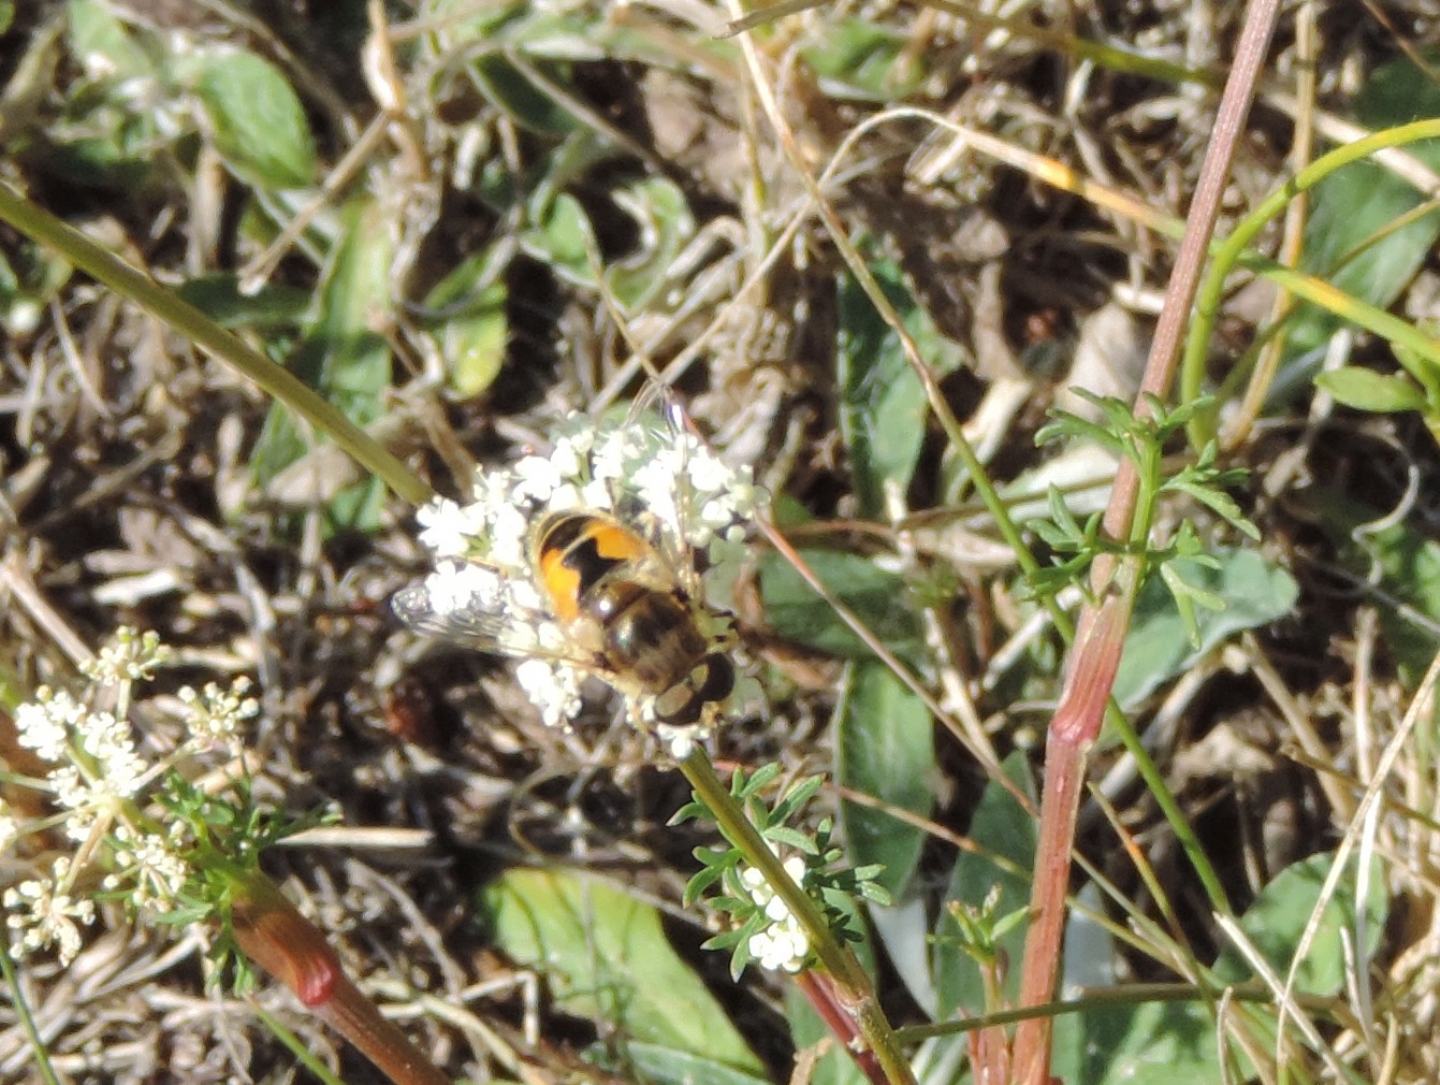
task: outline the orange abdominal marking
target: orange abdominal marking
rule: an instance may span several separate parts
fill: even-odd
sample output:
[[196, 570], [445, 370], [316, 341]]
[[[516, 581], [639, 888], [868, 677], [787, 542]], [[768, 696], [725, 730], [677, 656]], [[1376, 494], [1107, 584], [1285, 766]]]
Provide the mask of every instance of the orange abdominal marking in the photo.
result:
[[636, 535], [617, 524], [596, 520], [586, 533], [588, 537], [594, 544], [598, 555], [603, 558], [616, 561], [624, 561], [641, 558], [648, 552], [646, 544]]
[[562, 550], [551, 550], [542, 554], [539, 559], [540, 579], [558, 619], [564, 622], [574, 621], [579, 616], [579, 594], [580, 572], [566, 564], [566, 552]]

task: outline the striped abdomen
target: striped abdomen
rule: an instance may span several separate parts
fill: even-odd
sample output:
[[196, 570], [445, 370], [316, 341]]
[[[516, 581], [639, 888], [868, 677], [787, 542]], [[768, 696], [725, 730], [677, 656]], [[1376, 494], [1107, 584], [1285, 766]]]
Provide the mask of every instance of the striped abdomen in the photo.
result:
[[595, 654], [599, 667], [622, 692], [654, 697], [654, 713], [662, 723], [683, 724], [699, 721], [707, 705], [727, 698], [734, 684], [734, 671], [729, 659], [713, 647], [697, 626], [692, 602], [677, 580], [666, 574], [658, 554], [644, 539], [611, 518], [592, 512], [573, 511], [551, 514], [537, 527], [532, 544], [532, 561], [555, 614], [580, 647]]

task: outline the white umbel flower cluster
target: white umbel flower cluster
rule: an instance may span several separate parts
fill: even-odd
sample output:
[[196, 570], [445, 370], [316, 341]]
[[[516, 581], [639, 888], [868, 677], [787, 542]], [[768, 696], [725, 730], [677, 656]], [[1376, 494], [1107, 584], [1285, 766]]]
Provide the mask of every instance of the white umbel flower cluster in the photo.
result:
[[[740, 874], [742, 885], [768, 920], [768, 924], [750, 937], [748, 944], [749, 955], [764, 968], [773, 971], [784, 971], [792, 974], [800, 972], [807, 962], [810, 947], [808, 935], [783, 899], [778, 896], [758, 868], [746, 867]], [[803, 887], [807, 869], [803, 856], [793, 855], [783, 862], [784, 870], [796, 884]]]
[[64, 821], [65, 833], [76, 842], [87, 840], [98, 820], [110, 818], [121, 803], [137, 792], [149, 767], [136, 751], [128, 724], [106, 711], [89, 711], [66, 692], [40, 687], [34, 700], [17, 707], [15, 718], [20, 745], [33, 749], [39, 758], [56, 766], [47, 773], [47, 783], [57, 803], [67, 811]]
[[[731, 468], [689, 431], [654, 420], [600, 428], [578, 415], [568, 420], [549, 455], [526, 455], [508, 469], [485, 468], [476, 474], [473, 501], [465, 505], [440, 498], [419, 511], [420, 541], [436, 555], [438, 567], [396, 607], [415, 627], [523, 658], [515, 677], [550, 726], [568, 726], [582, 711], [580, 690], [586, 671], [559, 658], [567, 654], [567, 636], [551, 614], [530, 563], [529, 546], [533, 525], [549, 513], [575, 509], [607, 514], [633, 526], [678, 566], [703, 570], [698, 588], [703, 601], [728, 601], [745, 555], [744, 539], [761, 497], [748, 467]], [[743, 676], [730, 700], [733, 705], [758, 700], [758, 686]], [[703, 627], [711, 615], [703, 608], [695, 615], [704, 635], [720, 631]], [[414, 621], [411, 611], [426, 611], [431, 621]]]
[[70, 857], [63, 856], [56, 859], [48, 876], [27, 880], [5, 891], [0, 898], [7, 912], [6, 923], [13, 937], [12, 953], [18, 956], [53, 945], [58, 947], [60, 963], [68, 964], [81, 948], [81, 937], [77, 923], [88, 925], [94, 921], [95, 907], [92, 900], [74, 898], [70, 893]]
[[187, 685], [178, 691], [179, 700], [185, 705], [185, 721], [193, 740], [200, 744], [213, 743], [236, 743], [242, 722], [259, 714], [259, 703], [255, 698], [247, 696], [252, 684], [247, 676], [239, 676], [232, 681], [230, 687], [224, 688], [213, 682], [207, 683], [200, 692]]
[[158, 633], [154, 631], [139, 632], [129, 627], [122, 626], [92, 660], [81, 664], [81, 671], [94, 681], [104, 684], [114, 684], [125, 681], [144, 681], [153, 678], [156, 670], [173, 658], [173, 652], [161, 643]]
[[[0, 802], [0, 851], [29, 831], [55, 826], [78, 845], [75, 858], [62, 857], [53, 863], [49, 874], [28, 878], [4, 890], [0, 897], [16, 955], [56, 947], [61, 964], [69, 964], [81, 946], [80, 926], [94, 922], [95, 906], [75, 889], [99, 886], [127, 901], [135, 909], [158, 917], [173, 910], [190, 871], [186, 858], [194, 843], [189, 825], [181, 820], [165, 824], [146, 808], [148, 789], [181, 759], [220, 742], [233, 743], [242, 722], [258, 712], [258, 704], [248, 696], [249, 679], [237, 678], [227, 689], [211, 682], [201, 692], [185, 686], [177, 694], [191, 737], [167, 758], [153, 763], [142, 756], [125, 713], [132, 701], [134, 683], [151, 679], [174, 654], [155, 635], [124, 628], [83, 669], [91, 684], [81, 696], [41, 687], [32, 700], [17, 707], [14, 716], [19, 743], [47, 765], [41, 777], [24, 784], [46, 793], [57, 814], [25, 825]], [[103, 879], [97, 876], [95, 857], [103, 852], [108, 858]], [[116, 706], [114, 712], [93, 706], [98, 701]]]

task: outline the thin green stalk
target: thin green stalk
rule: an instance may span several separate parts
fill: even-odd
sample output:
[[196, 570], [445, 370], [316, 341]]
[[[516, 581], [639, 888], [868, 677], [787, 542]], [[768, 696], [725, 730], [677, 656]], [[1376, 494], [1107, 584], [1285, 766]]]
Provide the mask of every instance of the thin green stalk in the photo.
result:
[[[1132, 758], [1138, 772], [1195, 871], [1212, 906], [1223, 914], [1231, 915], [1231, 906], [1223, 885], [1206, 852], [1158, 767], [1144, 746], [1141, 738], [1112, 696], [1107, 696], [1104, 720]], [[1143, 548], [1152, 527], [1157, 493], [1154, 484], [1142, 481], [1136, 517], [1132, 526], [1132, 542], [1137, 540], [1137, 548]], [[1125, 623], [1127, 627], [1144, 570], [1136, 569], [1131, 575], [1119, 577], [1128, 597]], [[1138, 558], [1126, 558], [1126, 562], [1139, 562]], [[1159, 470], [1158, 457], [1153, 468]]]
[[1212, 906], [1225, 915], [1232, 914], [1232, 908], [1220, 877], [1209, 860], [1207, 853], [1157, 766], [1143, 746], [1139, 735], [1129, 724], [1115, 701], [1111, 698], [1106, 707], [1106, 724], [1110, 726], [1134, 761], [1137, 771], [1146, 785], [1184, 853], [1189, 860]]
[[50, 247], [111, 290], [133, 302], [219, 360], [227, 364], [324, 433], [360, 464], [407, 502], [420, 505], [431, 497], [431, 489], [398, 459], [330, 403], [280, 365], [274, 363], [169, 290], [24, 197], [10, 186], [0, 181], [0, 218], [33, 240]]
[[[1362, 328], [1410, 349], [1440, 366], [1440, 340], [1421, 331], [1412, 324], [1378, 307], [1334, 287], [1325, 280], [1278, 264], [1262, 255], [1246, 254], [1239, 258], [1240, 265], [1261, 274], [1298, 298], [1328, 310]], [[1203, 344], [1200, 352], [1203, 363]]]
[[[1213, 907], [1223, 914], [1230, 914], [1231, 907], [1222, 882], [1159, 769], [1113, 697], [1108, 696], [1105, 708], [1105, 721], [1133, 759], [1138, 771], [1195, 870]], [[1124, 597], [1125, 627], [1129, 627], [1136, 596], [1145, 576], [1150, 572], [1141, 556], [1146, 552], [1157, 508], [1164, 465], [1161, 449], [1157, 445], [1146, 444], [1135, 448], [1137, 487], [1135, 510], [1128, 538], [1131, 554], [1120, 558], [1111, 583], [1119, 586]]]
[[698, 746], [679, 765], [700, 801], [710, 810], [726, 839], [743, 852], [747, 863], [760, 870], [769, 884], [803, 926], [818, 959], [840, 987], [862, 1037], [876, 1057], [889, 1080], [897, 1085], [915, 1085], [913, 1074], [888, 1021], [880, 1007], [869, 978], [853, 952], [835, 937], [817, 904], [788, 876], [779, 858], [771, 850], [723, 784], [704, 750]]
[[30, 1047], [35, 1057], [35, 1068], [45, 1085], [61, 1085], [50, 1061], [44, 1042], [37, 1029], [26, 999], [20, 986], [18, 976], [4, 940], [0, 938], [0, 972], [11, 995], [11, 1003], [26, 1035]]
[[281, 1021], [259, 1004], [252, 1002], [251, 1009], [278, 1040], [290, 1050], [300, 1064], [304, 1066], [325, 1085], [345, 1085], [344, 1081], [333, 1073], [306, 1045], [295, 1033], [284, 1025]]
[[[962, 1034], [990, 1027], [1002, 1026], [1037, 1017], [1057, 1017], [1104, 1007], [1154, 1003], [1213, 1002], [1225, 993], [1234, 1001], [1250, 1003], [1273, 1003], [1275, 993], [1262, 982], [1252, 981], [1225, 987], [1206, 988], [1198, 985], [1178, 983], [1139, 983], [1103, 988], [1090, 988], [1079, 998], [1052, 1001], [1035, 1006], [1005, 1010], [957, 1020], [897, 1028], [894, 1033], [902, 1043], [911, 1044], [938, 1037]], [[1309, 1011], [1325, 1013], [1342, 1022], [1345, 1005], [1336, 998], [1296, 993], [1294, 1000]]]
[[[1282, 213], [1289, 201], [1344, 166], [1370, 156], [1382, 149], [1428, 139], [1440, 138], [1440, 119], [1428, 119], [1382, 131], [1322, 155], [1265, 199], [1220, 243], [1212, 247], [1212, 265], [1197, 295], [1194, 314], [1181, 364], [1180, 397], [1182, 402], [1198, 397], [1203, 383], [1205, 357], [1220, 304], [1226, 278], [1236, 264], [1259, 269], [1285, 289], [1407, 347], [1440, 365], [1440, 340], [1427, 336], [1406, 322], [1368, 306], [1314, 278], [1257, 257], [1246, 258], [1245, 250], [1270, 221]], [[1189, 425], [1190, 442], [1198, 449], [1214, 436], [1214, 412], [1199, 412]]]

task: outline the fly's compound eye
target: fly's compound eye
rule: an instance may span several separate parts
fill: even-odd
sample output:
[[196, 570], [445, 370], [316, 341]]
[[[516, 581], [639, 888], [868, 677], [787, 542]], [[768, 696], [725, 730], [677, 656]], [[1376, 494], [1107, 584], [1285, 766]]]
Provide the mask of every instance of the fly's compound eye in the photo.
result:
[[687, 726], [701, 721], [705, 717], [707, 710], [728, 698], [734, 687], [735, 675], [733, 665], [726, 655], [719, 653], [712, 653], [704, 658], [691, 672], [686, 680], [657, 697], [654, 702], [654, 713], [658, 722], [671, 726]]
[[707, 672], [704, 683], [696, 695], [704, 702], [716, 703], [726, 700], [734, 690], [735, 680], [734, 666], [728, 656], [720, 653], [711, 653], [702, 664]]

